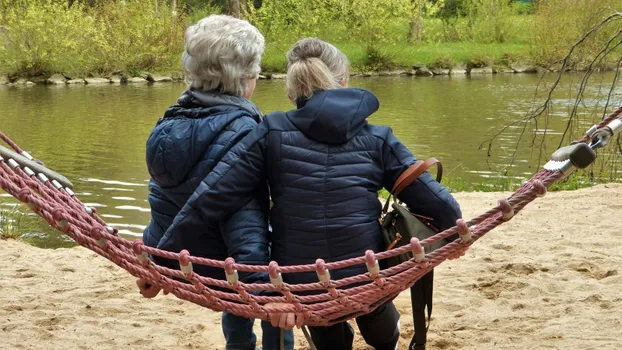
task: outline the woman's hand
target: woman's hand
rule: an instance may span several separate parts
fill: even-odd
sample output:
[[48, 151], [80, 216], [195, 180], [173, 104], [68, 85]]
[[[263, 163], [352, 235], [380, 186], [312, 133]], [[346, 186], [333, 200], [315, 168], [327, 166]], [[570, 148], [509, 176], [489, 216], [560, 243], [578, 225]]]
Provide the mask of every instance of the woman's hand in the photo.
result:
[[148, 283], [146, 280], [142, 279], [137, 279], [136, 283], [140, 291], [141, 295], [146, 298], [153, 298], [158, 295], [159, 291], [160, 293], [161, 288], [160, 288]]
[[288, 305], [290, 305], [286, 303], [269, 303], [265, 305], [270, 313], [270, 320], [273, 327], [277, 327], [282, 328], [286, 330], [290, 330], [297, 326], [298, 328], [302, 327], [303, 321], [304, 321], [302, 317], [298, 316], [294, 313], [286, 313], [270, 312], [270, 308]]

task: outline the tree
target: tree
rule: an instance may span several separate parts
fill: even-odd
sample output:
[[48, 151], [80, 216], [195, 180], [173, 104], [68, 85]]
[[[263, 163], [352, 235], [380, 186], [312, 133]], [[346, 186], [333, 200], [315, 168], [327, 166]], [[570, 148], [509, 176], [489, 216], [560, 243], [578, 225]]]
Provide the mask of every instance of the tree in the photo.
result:
[[238, 0], [228, 0], [227, 3], [227, 13], [232, 16], [238, 18], [240, 18], [240, 1]]
[[410, 21], [410, 29], [408, 38], [410, 42], [419, 41], [423, 41], [423, 14], [424, 0], [411, 0], [415, 13], [414, 17]]

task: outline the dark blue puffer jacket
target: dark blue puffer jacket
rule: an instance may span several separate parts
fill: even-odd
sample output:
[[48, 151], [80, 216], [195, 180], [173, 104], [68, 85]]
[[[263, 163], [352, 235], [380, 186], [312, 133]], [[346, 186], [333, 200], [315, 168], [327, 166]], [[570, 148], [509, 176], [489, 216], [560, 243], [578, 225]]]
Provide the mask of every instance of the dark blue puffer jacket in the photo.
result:
[[[183, 93], [177, 104], [169, 108], [156, 125], [147, 141], [146, 161], [151, 178], [149, 189], [149, 200], [152, 218], [143, 235], [145, 245], [156, 247], [175, 218], [202, 181], [228, 151], [261, 122], [261, 116], [257, 107], [245, 98], [189, 90]], [[221, 260], [231, 256], [241, 263], [266, 265], [269, 258], [268, 244], [266, 232], [267, 226], [268, 200], [267, 183], [260, 183], [247, 193], [246, 200], [237, 211], [232, 211], [216, 220], [206, 221], [196, 212], [195, 225], [185, 229], [192, 232], [192, 240], [183, 240], [184, 234], [174, 236], [181, 238], [169, 242], [168, 249], [177, 252], [186, 248], [192, 255]], [[224, 278], [224, 273], [219, 269], [210, 269], [195, 265], [195, 272], [217, 278]], [[176, 262], [156, 258], [156, 263], [178, 269]], [[259, 275], [245, 276], [247, 282], [260, 277]]]
[[[272, 259], [283, 265], [314, 263], [318, 257], [330, 262], [361, 256], [368, 249], [378, 252], [385, 249], [379, 222], [381, 206], [376, 193], [382, 188], [391, 189], [400, 174], [416, 161], [415, 157], [392, 133], [389, 127], [369, 125], [366, 119], [380, 107], [377, 98], [369, 91], [351, 88], [316, 92], [309, 100], [298, 103], [298, 109], [284, 113], [279, 112], [271, 114], [237, 146], [233, 148], [199, 186], [166, 235], [175, 235], [187, 226], [192, 226], [198, 211], [207, 221], [217, 220], [238, 209], [240, 204], [248, 200], [248, 193], [258, 184], [268, 179], [274, 206], [269, 217], [274, 230], [272, 240]], [[398, 196], [415, 212], [433, 218], [441, 230], [452, 227], [461, 215], [459, 206], [450, 193], [426, 172]], [[286, 275], [285, 280], [291, 283], [317, 282], [317, 275], [311, 273]], [[332, 278], [337, 279], [365, 272], [365, 266], [358, 266], [343, 270], [331, 271]]]

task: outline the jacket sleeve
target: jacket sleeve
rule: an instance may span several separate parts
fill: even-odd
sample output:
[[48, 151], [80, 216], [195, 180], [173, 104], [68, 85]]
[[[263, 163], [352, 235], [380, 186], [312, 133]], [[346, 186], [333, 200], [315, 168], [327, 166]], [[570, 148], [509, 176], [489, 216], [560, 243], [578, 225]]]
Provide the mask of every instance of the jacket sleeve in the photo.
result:
[[[225, 229], [223, 233], [229, 254], [240, 263], [259, 263], [264, 264], [268, 256], [267, 225], [268, 200], [264, 164], [265, 139], [268, 129], [264, 123], [260, 123], [227, 153], [199, 185], [177, 216], [158, 244], [158, 248], [177, 252], [197, 241], [201, 231], [196, 227], [207, 227], [218, 224]], [[257, 276], [251, 274], [243, 281], [250, 283]]]
[[[268, 236], [267, 232], [269, 204], [269, 196], [266, 182], [261, 182], [256, 188], [250, 201], [240, 209], [227, 216], [220, 221], [220, 230], [227, 248], [227, 255], [234, 258], [237, 263], [252, 265], [268, 265], [270, 260]], [[263, 273], [240, 273], [239, 276], [244, 283], [269, 282], [268, 274]]]
[[[407, 204], [408, 208], [415, 213], [433, 218], [433, 224], [441, 230], [445, 230], [454, 226], [457, 219], [461, 218], [462, 214], [459, 206], [457, 202], [447, 189], [439, 183], [426, 171], [416, 180], [402, 191], [398, 197], [402, 201]], [[408, 149], [390, 132], [384, 143], [383, 155], [385, 171], [384, 182], [383, 186], [390, 192], [399, 176], [413, 164], [415, 163], [416, 159]]]

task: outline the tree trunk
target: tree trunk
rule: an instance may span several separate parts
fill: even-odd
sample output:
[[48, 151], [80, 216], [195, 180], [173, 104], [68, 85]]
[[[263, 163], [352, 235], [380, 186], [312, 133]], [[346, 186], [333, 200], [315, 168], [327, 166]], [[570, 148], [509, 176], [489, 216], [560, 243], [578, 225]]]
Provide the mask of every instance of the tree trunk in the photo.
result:
[[254, 0], [253, 3], [255, 9], [260, 9], [263, 3], [263, 0]]
[[421, 41], [423, 40], [423, 23], [422, 19], [423, 7], [424, 5], [422, 0], [412, 0], [413, 4], [415, 4], [416, 9], [416, 13], [415, 17], [410, 20], [410, 29], [409, 33], [408, 38], [410, 42]]
[[236, 18], [240, 18], [240, 1], [238, 0], [228, 0], [227, 3], [228, 10], [228, 14]]

